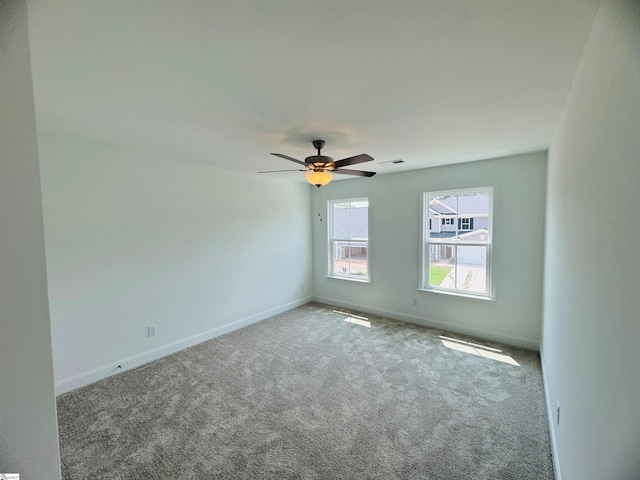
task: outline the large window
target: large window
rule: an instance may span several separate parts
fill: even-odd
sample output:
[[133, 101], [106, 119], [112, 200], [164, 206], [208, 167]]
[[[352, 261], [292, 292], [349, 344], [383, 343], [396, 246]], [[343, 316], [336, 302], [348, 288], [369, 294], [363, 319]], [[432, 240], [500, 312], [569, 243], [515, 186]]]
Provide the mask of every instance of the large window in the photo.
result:
[[493, 192], [491, 187], [453, 191], [429, 192], [424, 194], [423, 240], [421, 288], [426, 290], [462, 294], [481, 297], [492, 297], [491, 276], [492, 212], [492, 202]]
[[333, 200], [328, 202], [329, 216], [328, 228], [329, 242], [329, 276], [353, 280], [366, 281], [370, 280], [369, 257], [369, 203], [368, 198], [358, 198], [356, 199]]

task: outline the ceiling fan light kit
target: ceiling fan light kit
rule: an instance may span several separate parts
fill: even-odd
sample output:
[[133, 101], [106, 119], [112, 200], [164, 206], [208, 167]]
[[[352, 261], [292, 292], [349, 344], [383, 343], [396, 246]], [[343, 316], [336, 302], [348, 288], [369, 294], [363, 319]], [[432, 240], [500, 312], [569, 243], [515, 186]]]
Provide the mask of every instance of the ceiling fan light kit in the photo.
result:
[[[366, 154], [362, 154], [336, 161], [332, 158], [321, 154], [321, 149], [325, 146], [325, 141], [321, 140], [313, 140], [313, 145], [317, 150], [317, 155], [307, 157], [304, 162], [283, 154], [273, 153], [271, 154], [304, 166], [307, 170], [297, 170], [307, 172], [305, 175], [306, 180], [311, 184], [320, 187], [329, 183], [333, 177], [332, 173], [369, 177], [375, 176], [375, 172], [341, 169], [344, 166], [373, 161], [372, 157]], [[293, 170], [279, 170], [277, 171], [266, 171], [258, 173], [272, 173], [284, 171], [295, 171]]]
[[329, 173], [324, 171], [309, 171], [305, 176], [306, 180], [312, 185], [319, 187], [327, 184], [331, 181], [334, 176]]

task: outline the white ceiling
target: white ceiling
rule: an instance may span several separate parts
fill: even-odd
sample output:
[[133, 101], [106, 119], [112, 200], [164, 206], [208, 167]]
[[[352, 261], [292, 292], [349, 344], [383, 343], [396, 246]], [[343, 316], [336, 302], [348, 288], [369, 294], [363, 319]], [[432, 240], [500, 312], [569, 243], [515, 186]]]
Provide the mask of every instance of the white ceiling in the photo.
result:
[[[297, 167], [268, 153], [279, 152], [302, 159], [314, 153], [310, 141], [317, 138], [328, 141], [323, 153], [336, 159], [368, 152], [376, 160], [359, 168], [385, 173], [548, 149], [594, 17], [598, 0], [461, 0], [383, 1], [367, 0], [311, 1], [177, 1], [173, 0], [41, 1], [30, 2], [32, 63], [38, 132], [171, 159], [251, 172]], [[402, 166], [382, 167], [378, 162], [404, 159]], [[299, 173], [284, 174], [282, 178], [303, 179]]]

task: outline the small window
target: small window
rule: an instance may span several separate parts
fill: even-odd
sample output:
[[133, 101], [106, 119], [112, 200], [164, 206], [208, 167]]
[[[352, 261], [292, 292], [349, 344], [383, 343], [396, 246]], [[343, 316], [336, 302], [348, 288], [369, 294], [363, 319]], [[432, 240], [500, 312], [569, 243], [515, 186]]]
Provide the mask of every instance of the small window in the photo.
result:
[[[480, 297], [492, 297], [491, 260], [492, 236], [492, 205], [493, 191], [491, 187], [456, 191], [430, 192], [424, 194], [423, 241], [421, 280], [421, 289], [446, 293], [457, 293]], [[442, 225], [453, 227], [436, 232], [425, 228], [427, 218], [435, 212], [454, 212], [441, 220]]]
[[355, 199], [332, 200], [328, 202], [329, 218], [329, 276], [346, 279], [361, 281], [370, 281], [369, 232], [369, 203], [368, 198], [358, 198]]

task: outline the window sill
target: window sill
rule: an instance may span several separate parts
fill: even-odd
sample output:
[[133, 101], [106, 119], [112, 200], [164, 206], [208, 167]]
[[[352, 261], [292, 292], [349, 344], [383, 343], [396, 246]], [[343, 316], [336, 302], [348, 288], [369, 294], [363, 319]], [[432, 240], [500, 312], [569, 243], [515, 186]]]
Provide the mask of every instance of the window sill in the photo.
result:
[[492, 302], [496, 302], [498, 300], [494, 297], [485, 296], [479, 295], [468, 294], [457, 292], [433, 289], [419, 288], [416, 290], [424, 292], [440, 294], [449, 296], [465, 298]]
[[325, 275], [325, 278], [329, 278], [348, 281], [353, 282], [370, 284], [372, 280], [368, 279], [364, 280], [365, 279], [361, 279], [346, 277], [344, 277], [332, 275]]

